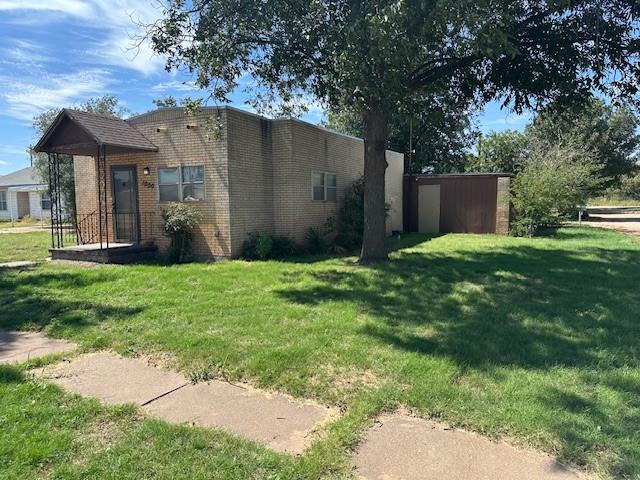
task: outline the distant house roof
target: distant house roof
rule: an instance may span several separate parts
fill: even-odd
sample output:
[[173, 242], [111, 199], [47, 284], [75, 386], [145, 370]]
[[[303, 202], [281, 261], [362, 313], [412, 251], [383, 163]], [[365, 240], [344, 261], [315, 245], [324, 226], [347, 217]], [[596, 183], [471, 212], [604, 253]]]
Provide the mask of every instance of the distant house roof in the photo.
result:
[[34, 169], [30, 167], [28, 167], [0, 177], [0, 187], [26, 186], [27, 185], [42, 185], [46, 183], [39, 179]]
[[70, 109], [63, 109], [36, 145], [35, 150], [39, 152], [49, 152], [84, 155], [90, 155], [95, 154], [97, 146], [111, 147], [108, 151], [115, 152], [138, 151], [158, 151], [157, 147], [132, 126], [124, 120], [99, 114]]

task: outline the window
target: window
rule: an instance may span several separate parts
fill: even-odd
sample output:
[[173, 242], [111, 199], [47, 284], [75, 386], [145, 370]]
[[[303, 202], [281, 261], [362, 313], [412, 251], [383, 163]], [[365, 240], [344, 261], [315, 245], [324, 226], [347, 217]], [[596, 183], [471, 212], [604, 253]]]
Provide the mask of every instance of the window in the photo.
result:
[[176, 202], [180, 201], [191, 202], [205, 199], [204, 166], [185, 166], [183, 167], [159, 168], [158, 173], [159, 196], [160, 202]]
[[335, 202], [337, 199], [337, 178], [335, 173], [325, 172], [313, 172], [312, 175], [312, 196], [313, 200], [322, 201], [328, 201]]
[[176, 202], [180, 200], [179, 191], [179, 170], [176, 166], [175, 168], [162, 168], [158, 170], [159, 180], [158, 178], [160, 201], [165, 202]]
[[7, 209], [7, 192], [5, 191], [0, 191], [0, 211], [6, 211]]
[[42, 192], [41, 195], [41, 209], [44, 210], [51, 210], [51, 199], [49, 193], [50, 192]]
[[205, 191], [204, 184], [204, 166], [186, 166], [182, 168], [182, 201], [194, 201], [203, 200]]

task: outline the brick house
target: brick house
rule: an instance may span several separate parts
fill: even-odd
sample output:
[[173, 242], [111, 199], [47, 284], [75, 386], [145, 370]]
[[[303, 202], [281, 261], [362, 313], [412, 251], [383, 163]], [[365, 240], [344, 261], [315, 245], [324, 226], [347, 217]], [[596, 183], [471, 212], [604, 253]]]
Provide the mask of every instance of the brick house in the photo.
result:
[[[161, 210], [168, 202], [181, 201], [188, 202], [203, 213], [194, 240], [194, 253], [200, 258], [237, 257], [249, 233], [260, 232], [286, 236], [301, 243], [309, 227], [322, 228], [328, 217], [334, 216], [347, 188], [363, 174], [364, 140], [334, 132], [294, 119], [269, 119], [226, 106], [202, 108], [198, 115], [190, 116], [181, 108], [164, 108], [123, 120], [67, 109], [63, 110], [37, 144], [36, 150], [49, 153], [54, 193], [57, 164], [72, 155], [76, 179], [76, 222], [69, 222], [56, 211], [57, 200], [52, 193], [53, 223], [59, 226], [54, 233], [54, 258], [77, 258], [82, 255], [93, 260], [109, 261], [114, 251], [125, 248], [134, 257], [154, 248], [165, 249], [168, 241], [162, 234]], [[386, 198], [390, 208], [387, 224], [387, 233], [403, 229], [403, 154], [387, 151]]]

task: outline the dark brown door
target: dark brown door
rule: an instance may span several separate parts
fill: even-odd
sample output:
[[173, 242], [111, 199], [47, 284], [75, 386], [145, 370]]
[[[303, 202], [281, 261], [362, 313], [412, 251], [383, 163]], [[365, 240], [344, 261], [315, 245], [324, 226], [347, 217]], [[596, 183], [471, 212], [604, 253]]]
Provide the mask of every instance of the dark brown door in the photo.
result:
[[114, 232], [115, 242], [121, 242], [134, 243], [138, 241], [138, 206], [136, 172], [135, 167], [130, 166], [112, 167], [112, 194], [113, 202], [112, 207]]

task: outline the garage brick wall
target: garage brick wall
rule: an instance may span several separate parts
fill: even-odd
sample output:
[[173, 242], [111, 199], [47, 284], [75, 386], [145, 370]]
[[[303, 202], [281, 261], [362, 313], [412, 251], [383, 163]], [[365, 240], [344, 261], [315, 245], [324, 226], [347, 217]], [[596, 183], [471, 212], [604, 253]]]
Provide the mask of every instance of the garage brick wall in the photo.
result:
[[496, 234], [508, 234], [510, 227], [510, 210], [511, 206], [510, 199], [510, 189], [511, 177], [499, 177], [497, 180], [497, 195], [496, 218]]

